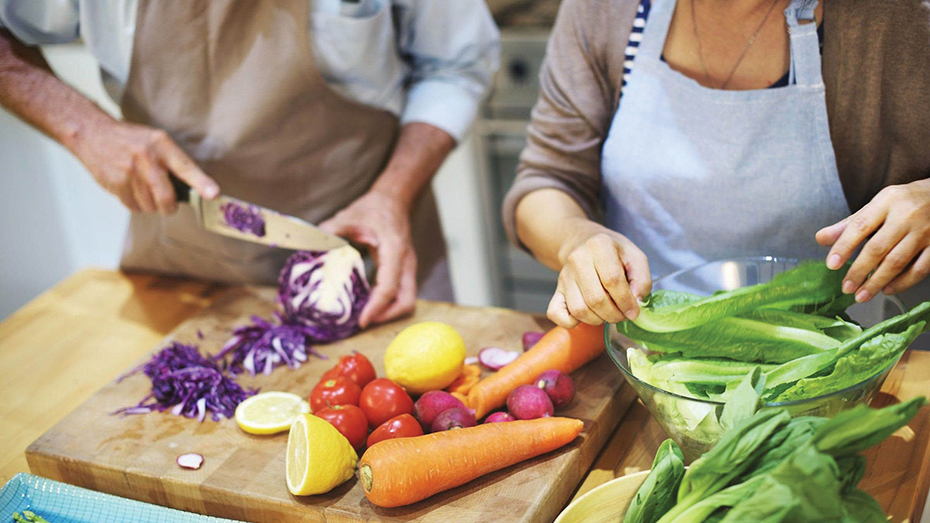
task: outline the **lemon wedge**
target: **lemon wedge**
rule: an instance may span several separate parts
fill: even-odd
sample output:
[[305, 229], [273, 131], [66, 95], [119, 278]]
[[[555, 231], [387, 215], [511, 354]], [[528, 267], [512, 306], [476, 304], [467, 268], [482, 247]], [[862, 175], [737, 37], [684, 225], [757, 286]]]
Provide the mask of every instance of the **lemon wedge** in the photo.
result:
[[358, 459], [358, 455], [349, 442], [335, 427], [325, 420], [310, 414], [300, 414], [295, 419], [290, 429], [286, 454], [286, 480], [289, 491], [295, 495], [312, 495], [326, 493], [351, 478], [354, 474]]
[[296, 416], [302, 413], [310, 412], [310, 405], [298, 395], [286, 392], [269, 391], [260, 393], [250, 397], [240, 403], [235, 412], [235, 420], [243, 431], [253, 434], [272, 434], [288, 430]]

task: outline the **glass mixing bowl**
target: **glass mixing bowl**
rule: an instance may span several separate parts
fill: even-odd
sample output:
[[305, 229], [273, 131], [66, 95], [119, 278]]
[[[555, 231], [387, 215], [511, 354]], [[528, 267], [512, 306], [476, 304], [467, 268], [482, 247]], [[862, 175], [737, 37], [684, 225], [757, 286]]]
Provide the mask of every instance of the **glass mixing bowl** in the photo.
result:
[[[660, 389], [642, 381], [632, 374], [627, 357], [627, 349], [643, 350], [639, 345], [619, 333], [613, 326], [608, 324], [605, 329], [607, 352], [619, 369], [629, 385], [634, 389], [651, 414], [668, 434], [681, 448], [686, 460], [690, 462], [708, 450], [717, 442], [723, 431], [718, 422], [723, 403], [687, 397]], [[772, 257], [759, 257], [717, 261], [675, 272], [656, 280], [653, 285], [654, 290], [665, 289], [709, 295], [721, 289], [728, 290], [768, 282], [775, 275], [797, 265], [797, 260]], [[793, 416], [811, 415], [831, 417], [858, 404], [867, 404], [875, 397], [897, 360], [871, 377], [853, 386], [828, 394], [808, 399], [766, 404], [763, 408], [785, 408]], [[852, 305], [847, 311], [850, 317], [865, 328], [907, 311], [902, 302], [895, 297], [879, 295], [869, 302]]]

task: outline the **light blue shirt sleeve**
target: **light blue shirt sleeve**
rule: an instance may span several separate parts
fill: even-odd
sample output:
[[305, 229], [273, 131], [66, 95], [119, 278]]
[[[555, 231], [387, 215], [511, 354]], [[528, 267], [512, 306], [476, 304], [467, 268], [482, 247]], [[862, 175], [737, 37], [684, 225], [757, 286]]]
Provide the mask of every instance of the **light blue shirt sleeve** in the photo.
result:
[[79, 37], [79, 0], [0, 0], [0, 26], [8, 30], [23, 43], [30, 46], [45, 44], [52, 44], [72, 42]]
[[499, 32], [484, 0], [395, 0], [395, 5], [401, 5], [398, 41], [400, 54], [411, 68], [401, 123], [422, 122], [433, 125], [447, 132], [460, 143], [475, 118], [482, 99], [488, 89], [499, 66], [500, 54]]

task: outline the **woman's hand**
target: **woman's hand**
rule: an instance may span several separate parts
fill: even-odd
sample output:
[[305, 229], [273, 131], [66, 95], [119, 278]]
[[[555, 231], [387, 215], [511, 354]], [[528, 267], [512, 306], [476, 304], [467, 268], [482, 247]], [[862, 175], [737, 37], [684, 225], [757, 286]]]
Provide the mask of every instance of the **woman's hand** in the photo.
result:
[[212, 199], [219, 195], [219, 188], [215, 181], [204, 173], [170, 137], [165, 131], [135, 124], [105, 119], [82, 130], [69, 146], [101, 186], [118, 197], [130, 211], [173, 213], [177, 208], [176, 196], [169, 179], [169, 171], [184, 181], [205, 198]]
[[360, 326], [364, 328], [373, 323], [382, 323], [414, 311], [417, 289], [416, 275], [417, 261], [411, 238], [409, 209], [395, 198], [377, 191], [370, 191], [320, 225], [325, 231], [348, 238], [370, 248], [371, 254], [377, 265], [375, 281], [371, 296], [359, 319]]
[[832, 246], [827, 257], [827, 267], [836, 270], [843, 266], [860, 244], [866, 243], [850, 268], [843, 283], [843, 293], [855, 293], [857, 303], [868, 301], [880, 292], [891, 294], [903, 291], [924, 279], [930, 272], [930, 180], [921, 180], [905, 185], [889, 186], [878, 193], [872, 201], [856, 213], [841, 221], [817, 232], [816, 239], [823, 246]]
[[606, 322], [615, 323], [628, 319], [635, 319], [639, 312], [638, 302], [651, 292], [652, 281], [647, 259], [644, 253], [624, 236], [586, 219], [576, 219], [577, 236], [563, 243], [558, 256], [562, 263], [556, 291], [549, 304], [547, 314], [550, 320], [566, 328], [571, 328], [581, 322], [597, 326]]

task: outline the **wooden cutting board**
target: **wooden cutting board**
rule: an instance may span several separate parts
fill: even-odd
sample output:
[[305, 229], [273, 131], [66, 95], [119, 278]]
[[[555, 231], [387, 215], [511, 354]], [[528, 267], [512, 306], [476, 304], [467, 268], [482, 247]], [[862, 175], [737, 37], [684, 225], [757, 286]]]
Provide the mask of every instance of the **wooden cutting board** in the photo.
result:
[[[107, 385], [30, 446], [26, 453], [30, 468], [35, 474], [104, 492], [200, 513], [253, 522], [316, 521], [339, 522], [370, 521], [479, 521], [524, 522], [551, 521], [565, 505], [633, 399], [633, 395], [619, 394], [623, 379], [606, 354], [573, 374], [578, 388], [575, 401], [557, 414], [584, 420], [586, 429], [573, 443], [557, 451], [492, 474], [408, 507], [383, 509], [368, 503], [356, 478], [324, 495], [298, 498], [290, 495], [285, 485], [285, 453], [287, 434], [255, 436], [242, 432], [232, 420], [202, 422], [160, 413], [120, 417], [108, 413], [136, 403], [150, 391], [150, 381], [140, 374]], [[367, 331], [344, 341], [318, 348], [331, 358], [327, 362], [313, 357], [299, 369], [278, 368], [270, 376], [240, 377], [241, 384], [266, 390], [286, 390], [305, 396], [339, 357], [356, 350], [368, 356], [383, 377], [383, 351], [396, 334], [410, 324], [430, 320], [447, 322], [464, 337], [469, 355], [475, 355], [482, 347], [493, 346], [519, 350], [524, 330], [547, 330], [552, 325], [543, 318], [504, 309], [462, 307], [444, 303], [420, 301], [415, 316]], [[215, 353], [230, 336], [232, 329], [247, 322], [250, 314], [269, 316], [274, 307], [275, 290], [268, 288], [231, 288], [203, 312], [180, 325], [167, 339], [199, 344], [203, 353]], [[206, 457], [201, 469], [194, 471], [180, 468], [175, 461], [178, 455], [194, 451]]]

